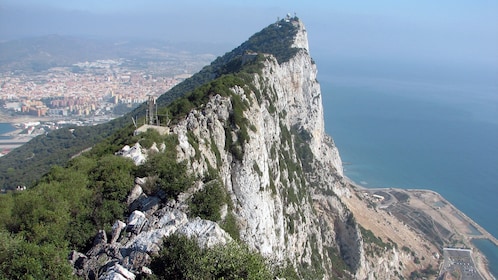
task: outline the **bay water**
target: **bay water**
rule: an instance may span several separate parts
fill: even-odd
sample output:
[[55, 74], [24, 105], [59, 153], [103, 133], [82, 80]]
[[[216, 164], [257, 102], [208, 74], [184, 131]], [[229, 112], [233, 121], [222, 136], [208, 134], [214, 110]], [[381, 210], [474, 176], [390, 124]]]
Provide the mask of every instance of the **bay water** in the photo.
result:
[[0, 139], [8, 139], [12, 137], [8, 136], [3, 135], [10, 132], [11, 132], [15, 130], [15, 127], [11, 125], [13, 124], [7, 123], [0, 123]]
[[[344, 163], [345, 175], [357, 183], [365, 187], [386, 187], [428, 189], [436, 191], [493, 235], [498, 238], [498, 85], [491, 83], [474, 83], [450, 80], [412, 79], [408, 77], [387, 78], [379, 76], [342, 76], [326, 66], [319, 68], [319, 78], [323, 99], [326, 131], [333, 137]], [[474, 243], [486, 256], [490, 262], [490, 268], [495, 277], [498, 273], [498, 247], [490, 242], [478, 241]]]
[[[438, 81], [423, 79], [414, 80], [404, 77], [389, 78], [365, 75], [353, 75], [345, 76], [333, 71], [334, 67], [326, 64], [319, 67], [319, 80], [322, 91], [326, 131], [334, 138], [344, 164], [346, 176], [364, 187], [386, 187], [430, 189], [436, 191], [492, 234], [498, 238], [498, 85], [491, 83], [465, 83], [450, 80]], [[477, 240], [473, 243], [484, 253], [490, 262], [491, 271], [497, 278], [498, 272], [498, 247], [486, 240]], [[0, 123], [0, 136], [16, 129], [9, 123]]]

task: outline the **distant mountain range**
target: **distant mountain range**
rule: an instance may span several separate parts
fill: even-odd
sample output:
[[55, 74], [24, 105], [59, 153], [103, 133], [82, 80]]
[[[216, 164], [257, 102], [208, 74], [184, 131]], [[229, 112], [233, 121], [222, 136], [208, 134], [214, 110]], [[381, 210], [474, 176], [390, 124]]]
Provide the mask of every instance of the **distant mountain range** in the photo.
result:
[[[153, 109], [143, 104], [124, 116], [101, 125], [60, 129], [37, 137], [0, 159], [0, 185], [20, 188], [0, 195], [0, 279], [67, 279], [79, 277], [83, 279], [402, 279], [435, 279], [443, 260], [441, 249], [448, 244], [454, 247], [471, 243], [446, 217], [464, 216], [451, 207], [439, 212], [449, 204], [438, 198], [422, 198], [423, 191], [411, 196], [406, 192], [392, 189], [368, 191], [352, 184], [344, 175], [341, 158], [332, 138], [325, 133], [321, 90], [317, 78], [317, 65], [310, 55], [306, 28], [299, 18], [288, 17], [271, 24], [155, 100], [155, 116], [149, 117], [150, 124], [137, 127]], [[461, 267], [475, 272], [470, 256]], [[449, 274], [462, 273], [458, 267]]]
[[159, 40], [138, 40], [116, 39], [106, 39], [78, 37], [55, 35], [49, 35], [45, 36], [29, 38], [0, 42], [0, 71], [33, 71], [37, 72], [46, 70], [52, 67], [69, 66], [75, 63], [85, 61], [91, 61], [101, 59], [123, 58], [132, 59], [152, 59], [159, 60], [169, 58], [175, 54], [181, 54], [186, 52], [197, 55], [205, 54], [218, 55], [226, 46], [214, 44], [209, 45], [189, 42], [187, 43], [175, 43]]

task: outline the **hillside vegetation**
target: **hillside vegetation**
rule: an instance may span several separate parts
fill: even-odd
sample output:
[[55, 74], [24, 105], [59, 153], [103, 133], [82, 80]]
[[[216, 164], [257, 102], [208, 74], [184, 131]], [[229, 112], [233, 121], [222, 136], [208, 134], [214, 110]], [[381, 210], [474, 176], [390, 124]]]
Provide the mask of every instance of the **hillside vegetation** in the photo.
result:
[[[154, 178], [144, 191], [151, 195], [158, 195], [164, 204], [169, 200], [176, 200], [178, 195], [193, 186], [195, 179], [213, 183], [192, 197], [190, 215], [220, 222], [220, 204], [228, 202], [214, 172], [201, 179], [195, 174], [188, 174], [186, 162], [177, 161], [177, 135], [161, 135], [153, 129], [135, 136], [129, 115], [109, 123], [93, 127], [76, 127], [72, 133], [69, 129], [62, 129], [37, 138], [0, 160], [0, 177], [4, 186], [29, 185], [29, 190], [0, 195], [0, 279], [68, 279], [75, 278], [72, 267], [67, 260], [71, 250], [86, 252], [90, 249], [99, 230], [103, 229], [109, 236], [115, 220], [122, 220], [130, 214], [126, 199], [133, 187], [136, 177]], [[242, 113], [244, 107], [251, 106], [228, 89], [236, 86], [246, 88], [249, 74], [258, 72], [262, 56], [251, 54], [260, 52], [271, 53], [281, 62], [288, 60], [297, 51], [289, 47], [296, 30], [283, 20], [279, 26], [272, 25], [255, 35], [238, 48], [218, 59], [198, 73], [159, 98], [160, 110], [173, 124], [183, 118], [190, 110], [201, 107], [213, 94], [230, 97], [234, 106], [229, 122], [237, 137], [237, 142], [226, 148], [237, 158], [241, 157], [249, 129], [256, 129], [249, 126]], [[289, 279], [298, 278], [292, 269], [269, 265], [267, 260], [238, 241], [236, 225], [227, 218], [224, 224], [226, 231], [232, 234], [234, 241], [226, 246], [201, 249], [193, 240], [174, 235], [164, 240], [166, 245], [152, 261], [151, 268], [156, 274], [148, 277], [154, 279], [270, 279], [281, 275]], [[164, 152], [150, 153], [145, 164], [136, 166], [130, 159], [115, 155], [124, 146], [139, 143], [146, 148], [161, 143], [165, 146]], [[145, 110], [143, 106], [133, 111], [130, 116], [143, 117]], [[88, 147], [92, 149], [72, 158], [76, 154]], [[267, 44], [269, 40], [280, 42], [279, 44]], [[247, 55], [251, 56], [249, 60], [241, 59]]]
[[[0, 158], [0, 185], [6, 189], [13, 189], [19, 185], [24, 185], [29, 188], [35, 185], [37, 181], [55, 165], [65, 166], [71, 157], [84, 150], [95, 145], [104, 139], [118, 134], [121, 129], [132, 126], [131, 118], [144, 118], [147, 105], [143, 104], [133, 111], [122, 117], [100, 125], [89, 127], [71, 127], [39, 136], [19, 148]], [[235, 49], [218, 58], [191, 77], [173, 88], [158, 98], [157, 103], [159, 108], [163, 108], [172, 102], [199, 87], [224, 75], [239, 71], [242, 65], [242, 55], [249, 53], [266, 53], [274, 55], [281, 62], [285, 62], [295, 54], [297, 49], [289, 47], [297, 31], [290, 22], [280, 21], [279, 24], [273, 24], [250, 37], [247, 41]], [[69, 133], [69, 129], [74, 129], [73, 133]]]

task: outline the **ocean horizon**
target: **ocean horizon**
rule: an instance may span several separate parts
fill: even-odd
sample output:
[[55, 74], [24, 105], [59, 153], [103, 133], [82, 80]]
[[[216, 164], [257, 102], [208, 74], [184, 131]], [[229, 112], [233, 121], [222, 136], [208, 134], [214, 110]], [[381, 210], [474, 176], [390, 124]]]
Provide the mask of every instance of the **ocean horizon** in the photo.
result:
[[[333, 137], [344, 164], [345, 175], [358, 184], [367, 188], [390, 187], [408, 189], [426, 189], [436, 191], [494, 236], [498, 238], [498, 224], [496, 218], [498, 214], [498, 143], [498, 111], [495, 107], [498, 103], [497, 88], [490, 84], [466, 84], [448, 81], [413, 80], [400, 78], [392, 79], [377, 77], [335, 75], [319, 65], [319, 79], [323, 97], [326, 132]], [[473, 243], [486, 255], [490, 265], [490, 270], [496, 277], [498, 273], [498, 247], [491, 242], [479, 241]]]
[[[368, 188], [387, 187], [425, 189], [436, 191], [493, 235], [498, 238], [498, 224], [496, 220], [498, 213], [498, 182], [497, 178], [498, 162], [498, 99], [496, 86], [483, 84], [474, 85], [421, 80], [389, 79], [375, 77], [334, 75], [318, 65], [320, 71], [318, 77], [321, 87], [323, 99], [325, 126], [327, 133], [332, 136], [338, 148], [344, 164], [345, 175], [358, 184]], [[498, 276], [498, 247], [486, 240], [477, 240], [473, 243], [484, 253], [490, 263], [490, 269], [494, 276]], [[0, 135], [15, 130], [10, 123], [0, 123]]]

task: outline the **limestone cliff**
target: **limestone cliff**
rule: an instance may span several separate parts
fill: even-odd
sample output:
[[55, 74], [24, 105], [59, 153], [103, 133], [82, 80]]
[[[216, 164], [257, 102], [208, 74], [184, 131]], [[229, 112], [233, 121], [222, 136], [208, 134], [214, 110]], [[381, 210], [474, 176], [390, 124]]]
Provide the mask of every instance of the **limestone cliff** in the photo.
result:
[[[220, 206], [224, 211], [220, 223], [229, 216], [235, 218], [241, 240], [275, 263], [291, 265], [302, 279], [331, 279], [335, 278], [374, 279], [388, 279], [404, 274], [399, 264], [399, 253], [393, 244], [373, 245], [364, 240], [360, 227], [341, 199], [352, 195], [344, 180], [341, 159], [332, 138], [325, 134], [321, 92], [317, 77], [317, 68], [309, 53], [306, 30], [302, 22], [296, 18], [289, 18], [266, 27], [272, 32], [290, 26], [291, 40], [284, 55], [277, 54], [247, 47], [237, 54], [231, 53], [228, 65], [217, 78], [240, 77], [245, 82], [232, 84], [227, 91], [217, 92], [220, 87], [211, 86], [205, 102], [196, 106], [185, 115], [174, 119], [163, 133], [178, 135], [178, 161], [188, 161], [189, 172], [199, 178], [204, 178], [214, 171], [229, 195], [230, 202]], [[232, 238], [215, 222], [188, 217], [188, 202], [192, 195], [211, 182], [200, 180], [176, 200], [165, 203], [158, 197], [144, 195], [142, 188], [149, 178], [138, 178], [136, 187], [129, 195], [130, 215], [127, 222], [116, 221], [111, 239], [99, 238], [90, 252], [84, 255], [74, 252], [72, 260], [80, 275], [114, 278], [119, 277], [131, 279], [138, 273], [148, 272], [147, 266], [151, 256], [159, 250], [162, 238], [173, 233], [196, 237], [204, 247], [226, 242]], [[148, 152], [136, 145], [125, 149], [119, 154], [135, 159], [137, 164], [143, 164]], [[372, 245], [380, 247], [375, 254], [366, 254]], [[240, 74], [226, 69], [251, 69]]]

